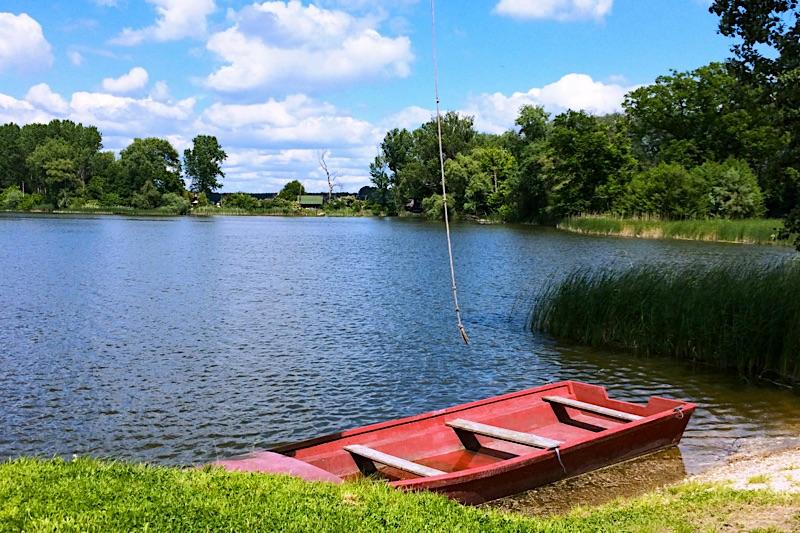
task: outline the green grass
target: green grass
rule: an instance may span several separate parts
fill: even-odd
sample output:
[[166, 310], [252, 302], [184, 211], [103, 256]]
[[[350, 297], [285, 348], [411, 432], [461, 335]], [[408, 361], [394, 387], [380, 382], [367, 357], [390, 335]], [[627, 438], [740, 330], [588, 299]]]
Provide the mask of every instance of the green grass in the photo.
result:
[[657, 218], [620, 218], [612, 216], [587, 215], [565, 219], [557, 226], [561, 229], [579, 233], [598, 235], [613, 235], [630, 237], [680, 239], [731, 242], [754, 244], [772, 244], [791, 245], [791, 240], [787, 239], [779, 240], [778, 235], [784, 224], [778, 219], [749, 219], [739, 220], [717, 219], [691, 220], [661, 220]]
[[539, 297], [533, 312], [533, 329], [589, 346], [622, 348], [645, 354], [660, 354], [704, 362], [721, 368], [734, 369], [747, 376], [776, 376], [787, 381], [797, 381], [800, 372], [800, 263], [788, 261], [771, 265], [733, 264], [708, 267], [691, 267], [674, 270], [642, 266], [622, 270], [576, 271], [547, 287]]
[[549, 532], [594, 531], [676, 531], [715, 530], [724, 524], [748, 519], [748, 512], [770, 516], [778, 509], [795, 521], [800, 510], [800, 497], [780, 495], [764, 491], [741, 492], [721, 486], [686, 484], [629, 501], [620, 501], [598, 508], [577, 509], [564, 517], [530, 518], [490, 510], [466, 507], [430, 493], [406, 494], [376, 482], [348, 483], [340, 486], [306, 482], [288, 477], [224, 472], [219, 469], [177, 469], [83, 459], [73, 461], [20, 459], [0, 464], [0, 531], [380, 531], [545, 531]]
[[769, 482], [770, 480], [769, 476], [764, 474], [759, 474], [748, 478], [747, 483], [750, 484], [765, 484]]

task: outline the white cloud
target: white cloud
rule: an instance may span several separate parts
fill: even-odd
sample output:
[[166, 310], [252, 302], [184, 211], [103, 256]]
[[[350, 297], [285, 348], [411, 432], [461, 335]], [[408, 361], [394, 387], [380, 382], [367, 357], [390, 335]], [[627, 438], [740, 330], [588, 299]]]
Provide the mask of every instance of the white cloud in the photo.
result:
[[226, 92], [244, 91], [283, 84], [307, 86], [357, 80], [377, 76], [407, 77], [413, 57], [410, 39], [404, 36], [388, 37], [377, 32], [375, 19], [370, 17], [358, 18], [344, 12], [320, 8], [314, 5], [304, 6], [297, 0], [287, 2], [271, 1], [252, 5], [232, 14], [234, 25], [227, 30], [211, 35], [206, 48], [221, 58], [226, 64], [207, 77], [207, 84], [214, 89]]
[[147, 2], [154, 5], [157, 13], [157, 19], [153, 25], [139, 29], [126, 28], [115, 38], [111, 42], [118, 45], [131, 46], [140, 44], [146, 41], [152, 41], [161, 42], [178, 40], [189, 37], [201, 37], [205, 35], [207, 27], [207, 18], [216, 8], [214, 0], [147, 0]]
[[45, 83], [41, 83], [31, 87], [26, 94], [25, 99], [28, 102], [46, 111], [56, 114], [65, 113], [68, 109], [68, 103], [58, 94], [52, 91], [50, 87]]
[[117, 151], [127, 146], [134, 137], [156, 136], [168, 139], [179, 151], [188, 146], [195, 134], [215, 134], [229, 155], [225, 168], [225, 191], [245, 190], [251, 192], [277, 191], [290, 179], [300, 179], [310, 191], [323, 191], [326, 187], [326, 181], [317, 164], [316, 153], [324, 148], [330, 151], [329, 163], [341, 176], [339, 180], [345, 191], [355, 191], [368, 182], [368, 166], [385, 131], [367, 121], [356, 118], [328, 103], [300, 94], [249, 105], [215, 103], [199, 112], [194, 98], [173, 101], [165, 94], [137, 98], [100, 92], [74, 92], [69, 99], [64, 99], [43, 83], [30, 88], [23, 100], [0, 93], [0, 123], [13, 122], [24, 124], [35, 122], [46, 123], [53, 119], [67, 119], [96, 126], [102, 131], [104, 148]]
[[271, 99], [260, 104], [212, 104], [200, 116], [201, 129], [211, 131], [239, 146], [246, 147], [262, 146], [266, 143], [276, 147], [300, 146], [325, 147], [337, 147], [375, 144], [382, 132], [370, 123], [339, 112], [333, 105], [315, 100], [305, 95], [299, 94], [289, 96], [282, 100]]
[[[185, 148], [196, 134], [215, 134], [229, 155], [225, 168], [224, 191], [242, 190], [252, 192], [278, 191], [289, 179], [300, 179], [309, 191], [325, 191], [326, 183], [317, 163], [316, 153], [324, 148], [330, 151], [329, 163], [339, 174], [343, 190], [354, 191], [369, 183], [368, 167], [386, 130], [396, 127], [415, 128], [430, 119], [432, 111], [422, 107], [410, 106], [375, 122], [364, 120], [330, 103], [302, 94], [289, 95], [284, 98], [269, 98], [253, 104], [214, 102], [200, 110], [195, 99], [172, 100], [166, 83], [156, 82], [147, 97], [134, 97], [106, 92], [77, 92], [64, 99], [45, 84], [33, 85], [22, 100], [0, 93], [0, 123], [12, 121], [22, 124], [60, 118], [95, 125], [102, 131], [105, 148], [119, 150], [128, 145], [134, 137], [153, 136], [167, 138], [179, 149]], [[617, 79], [618, 83], [599, 82], [584, 74], [568, 74], [556, 82], [524, 92], [483, 94], [471, 98], [462, 111], [476, 116], [478, 130], [499, 133], [511, 128], [522, 104], [542, 105], [553, 114], [571, 108], [600, 114], [618, 111], [624, 94], [633, 88]]]
[[0, 71], [12, 68], [23, 70], [30, 70], [52, 65], [53, 59], [50, 45], [44, 36], [41, 25], [34, 19], [25, 13], [18, 15], [10, 13], [0, 13]]
[[67, 52], [67, 56], [69, 60], [72, 64], [76, 66], [80, 66], [83, 64], [84, 58], [82, 54], [76, 50], [71, 50]]
[[54, 117], [47, 112], [38, 108], [31, 103], [25, 100], [20, 100], [10, 96], [0, 93], [0, 124], [4, 124], [12, 122], [21, 125], [36, 122], [46, 123]]
[[516, 92], [510, 95], [500, 93], [484, 94], [471, 98], [464, 112], [475, 116], [476, 128], [487, 132], [500, 133], [512, 127], [522, 104], [541, 106], [551, 113], [559, 113], [568, 109], [585, 111], [592, 114], [601, 115], [621, 111], [621, 105], [625, 95], [637, 87], [594, 81], [589, 75], [572, 73], [564, 76], [557, 81], [540, 88], [533, 88], [526, 92]]
[[611, 10], [614, 0], [500, 0], [494, 10], [497, 14], [520, 19], [552, 19], [562, 21], [584, 19], [602, 20]]
[[125, 94], [133, 92], [146, 87], [149, 77], [147, 71], [141, 67], [133, 67], [129, 72], [117, 78], [107, 78], [103, 79], [102, 84], [103, 89], [111, 93], [118, 94]]
[[164, 81], [157, 81], [154, 85], [150, 93], [151, 98], [157, 101], [169, 101], [171, 98], [170, 90], [168, 84]]
[[394, 128], [403, 128], [411, 130], [416, 128], [425, 123], [431, 120], [432, 116], [434, 115], [434, 111], [417, 106], [409, 106], [396, 113], [392, 114], [381, 121], [381, 125], [387, 130]]

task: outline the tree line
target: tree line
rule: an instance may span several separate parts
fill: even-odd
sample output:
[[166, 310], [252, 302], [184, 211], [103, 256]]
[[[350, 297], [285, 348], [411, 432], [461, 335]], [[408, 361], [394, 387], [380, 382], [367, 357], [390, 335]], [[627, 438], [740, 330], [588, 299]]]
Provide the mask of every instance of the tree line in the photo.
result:
[[[774, 0], [743, 5], [739, 0], [716, 0], [709, 9], [720, 16], [719, 32], [737, 39], [730, 60], [658, 77], [654, 84], [636, 89], [625, 97], [622, 113], [598, 117], [571, 110], [552, 117], [540, 107], [522, 106], [513, 129], [498, 135], [477, 132], [472, 118], [451, 111], [442, 116], [443, 147], [451, 208], [463, 216], [530, 221], [549, 221], [580, 213], [603, 212], [624, 215], [656, 215], [667, 218], [748, 217], [768, 216], [785, 218], [790, 231], [800, 230], [800, 29], [797, 0]], [[413, 130], [396, 128], [386, 133], [370, 169], [376, 200], [391, 211], [419, 205], [429, 216], [439, 217], [442, 206], [436, 121], [432, 120]]]
[[[0, 126], [0, 205], [4, 209], [32, 209], [118, 207], [124, 206], [145, 209], [163, 208], [175, 212], [188, 212], [192, 192], [202, 201], [206, 194], [219, 188], [224, 175], [221, 166], [227, 156], [215, 137], [200, 134], [193, 139], [192, 147], [184, 150], [183, 159], [168, 140], [159, 138], [137, 138], [117, 156], [112, 152], [103, 150], [101, 134], [97, 128], [64, 120], [54, 120], [47, 124], [29, 124], [21, 127], [12, 123]], [[185, 188], [184, 176], [190, 180], [190, 189]]]

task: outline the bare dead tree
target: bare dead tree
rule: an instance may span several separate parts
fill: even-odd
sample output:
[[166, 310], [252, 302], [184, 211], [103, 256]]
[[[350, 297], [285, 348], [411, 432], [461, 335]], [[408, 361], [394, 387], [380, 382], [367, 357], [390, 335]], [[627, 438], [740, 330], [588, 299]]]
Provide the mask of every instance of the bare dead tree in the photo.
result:
[[334, 187], [337, 186], [336, 180], [339, 176], [338, 172], [332, 171], [329, 168], [326, 159], [329, 153], [328, 150], [323, 150], [318, 153], [318, 160], [320, 167], [326, 175], [329, 190], [328, 201], [330, 202], [332, 198], [333, 192]]

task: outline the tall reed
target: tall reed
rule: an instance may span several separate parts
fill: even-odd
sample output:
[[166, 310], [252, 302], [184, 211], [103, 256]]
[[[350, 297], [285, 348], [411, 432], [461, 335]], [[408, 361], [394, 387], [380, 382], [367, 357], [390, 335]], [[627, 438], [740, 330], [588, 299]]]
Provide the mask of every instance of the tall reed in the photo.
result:
[[718, 367], [735, 369], [747, 376], [775, 374], [788, 381], [797, 381], [800, 376], [800, 263], [788, 261], [771, 265], [737, 264], [669, 269], [640, 266], [621, 271], [607, 270], [576, 270], [562, 281], [549, 285], [539, 297], [533, 313], [532, 329], [591, 346], [617, 347], [645, 354], [661, 354], [704, 362]]
[[755, 244], [780, 244], [791, 245], [791, 241], [778, 239], [784, 224], [779, 219], [744, 219], [740, 220], [718, 219], [664, 220], [655, 217], [622, 218], [609, 215], [586, 215], [564, 219], [557, 227], [573, 232], [598, 235], [616, 235], [629, 237], [679, 239], [733, 242]]

